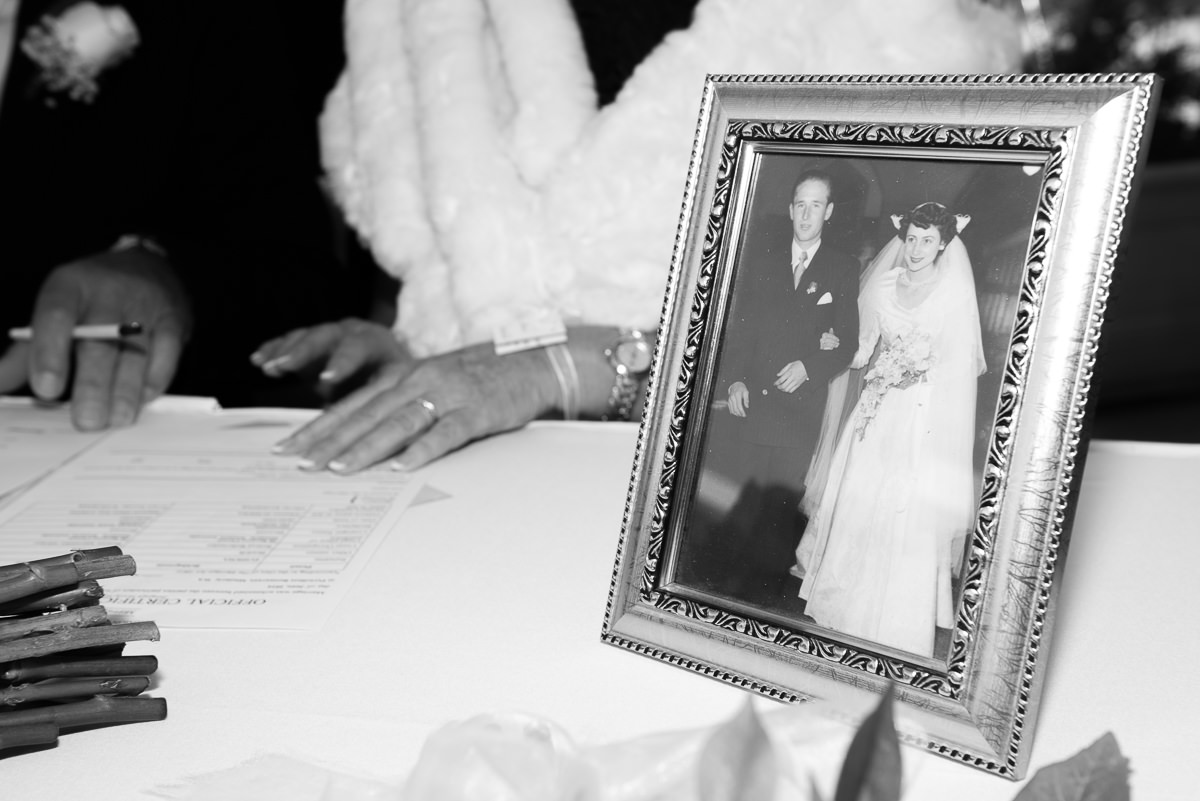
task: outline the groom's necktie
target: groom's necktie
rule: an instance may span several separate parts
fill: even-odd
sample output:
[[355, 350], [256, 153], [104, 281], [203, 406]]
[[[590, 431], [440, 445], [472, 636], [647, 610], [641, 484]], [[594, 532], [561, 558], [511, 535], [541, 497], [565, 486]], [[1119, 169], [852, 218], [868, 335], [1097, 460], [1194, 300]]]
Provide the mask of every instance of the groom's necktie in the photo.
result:
[[793, 281], [794, 289], [798, 288], [802, 276], [805, 269], [808, 256], [807, 251], [800, 249], [798, 257], [792, 266], [793, 274]]

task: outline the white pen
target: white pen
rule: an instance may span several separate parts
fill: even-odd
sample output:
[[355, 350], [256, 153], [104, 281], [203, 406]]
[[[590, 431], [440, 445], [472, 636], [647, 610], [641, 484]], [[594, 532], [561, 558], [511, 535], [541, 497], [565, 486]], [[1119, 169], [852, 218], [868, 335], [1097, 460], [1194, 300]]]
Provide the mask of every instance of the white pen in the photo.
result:
[[[143, 327], [139, 322], [129, 322], [131, 323], [82, 325], [72, 328], [72, 339], [100, 340], [116, 340], [142, 333]], [[8, 334], [9, 339], [13, 341], [27, 341], [32, 339], [33, 332], [31, 327], [9, 329]]]

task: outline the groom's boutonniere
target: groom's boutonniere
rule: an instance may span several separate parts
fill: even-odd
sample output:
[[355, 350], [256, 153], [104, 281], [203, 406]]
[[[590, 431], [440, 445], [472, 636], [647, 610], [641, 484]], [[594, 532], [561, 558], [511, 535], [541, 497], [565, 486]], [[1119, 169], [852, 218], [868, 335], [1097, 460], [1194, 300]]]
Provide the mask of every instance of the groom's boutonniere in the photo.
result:
[[46, 103], [55, 106], [56, 95], [63, 94], [72, 100], [88, 103], [94, 102], [99, 90], [98, 79], [101, 73], [128, 57], [139, 43], [138, 31], [127, 11], [119, 6], [102, 6], [94, 2], [80, 2], [69, 6], [55, 16], [46, 16], [22, 38], [21, 50], [42, 68], [39, 83], [47, 90]]

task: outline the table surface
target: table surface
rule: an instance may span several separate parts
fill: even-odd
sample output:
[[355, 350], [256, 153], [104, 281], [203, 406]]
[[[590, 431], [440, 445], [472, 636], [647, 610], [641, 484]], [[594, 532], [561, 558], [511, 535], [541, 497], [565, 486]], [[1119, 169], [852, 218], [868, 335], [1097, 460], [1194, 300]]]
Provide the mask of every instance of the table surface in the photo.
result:
[[[0, 794], [7, 801], [59, 798], [129, 801], [266, 754], [282, 754], [364, 777], [397, 783], [410, 770], [427, 735], [444, 724], [484, 713], [524, 712], [557, 722], [580, 744], [602, 744], [656, 732], [712, 726], [733, 716], [747, 696], [734, 687], [602, 644], [599, 638], [636, 438], [634, 425], [543, 423], [475, 444], [424, 469], [425, 479], [451, 497], [410, 508], [325, 626], [313, 631], [164, 630], [161, 642], [131, 646], [131, 653], [156, 653], [161, 665], [152, 693], [169, 699], [166, 721], [68, 733], [56, 747], [0, 760]], [[1191, 676], [1198, 658], [1196, 606], [1187, 595], [1200, 554], [1200, 529], [1188, 503], [1200, 480], [1200, 446], [1099, 441], [1092, 443], [1061, 589], [1060, 603], [1030, 771], [1069, 756], [1110, 730], [1131, 762], [1134, 797], [1162, 801], [1195, 797], [1185, 722], [1200, 719], [1200, 699]], [[917, 763], [906, 797], [1011, 801], [1020, 785], [908, 747], [904, 758]]]

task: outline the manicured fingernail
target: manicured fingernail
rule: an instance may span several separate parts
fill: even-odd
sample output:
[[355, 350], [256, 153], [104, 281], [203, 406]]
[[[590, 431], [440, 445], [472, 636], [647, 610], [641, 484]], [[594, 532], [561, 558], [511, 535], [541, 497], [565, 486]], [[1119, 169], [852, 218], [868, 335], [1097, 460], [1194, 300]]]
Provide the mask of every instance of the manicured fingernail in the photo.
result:
[[303, 458], [297, 461], [297, 467], [302, 470], [312, 470], [316, 468], [316, 463], [313, 459]]
[[329, 469], [335, 472], [343, 472], [347, 470], [348, 466], [345, 462], [337, 461], [332, 461], [327, 464]]
[[261, 369], [265, 372], [273, 372], [278, 370], [290, 362], [290, 356], [284, 355], [268, 361], [261, 365]]
[[115, 405], [112, 411], [110, 419], [110, 424], [114, 427], [125, 427], [130, 425], [136, 420], [136, 410], [128, 405], [122, 404], [120, 405]]
[[398, 471], [402, 471], [407, 472], [409, 469], [407, 465], [400, 461], [394, 460], [389, 464], [391, 470]]
[[45, 399], [50, 399], [57, 398], [61, 391], [58, 380], [57, 375], [51, 372], [42, 372], [32, 376], [31, 385], [36, 395]]
[[337, 371], [333, 369], [328, 369], [321, 372], [318, 377], [322, 381], [332, 381], [337, 375]]
[[292, 434], [272, 445], [272, 452], [279, 454], [293, 453], [297, 452], [297, 445]]
[[79, 429], [87, 431], [99, 430], [105, 426], [100, 416], [96, 410], [92, 409], [83, 409], [76, 415], [76, 422]]

